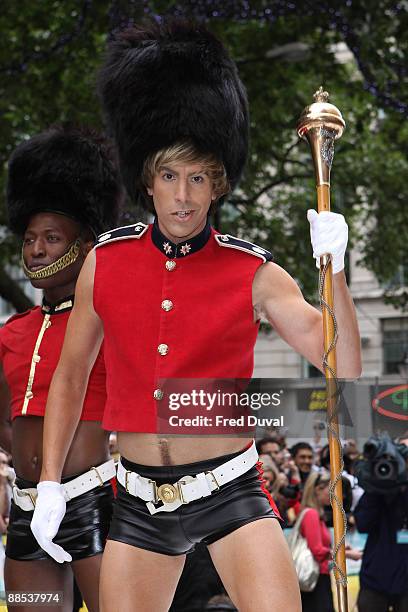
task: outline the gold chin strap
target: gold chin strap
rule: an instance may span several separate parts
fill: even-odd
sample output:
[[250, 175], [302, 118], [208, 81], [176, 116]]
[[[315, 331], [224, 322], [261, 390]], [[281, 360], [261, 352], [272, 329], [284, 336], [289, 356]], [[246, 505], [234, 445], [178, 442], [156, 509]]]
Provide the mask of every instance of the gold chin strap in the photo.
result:
[[33, 272], [27, 267], [24, 259], [23, 252], [21, 257], [22, 265], [26, 277], [32, 280], [46, 279], [66, 268], [76, 261], [80, 252], [80, 241], [78, 238], [69, 248], [66, 253], [50, 265]]

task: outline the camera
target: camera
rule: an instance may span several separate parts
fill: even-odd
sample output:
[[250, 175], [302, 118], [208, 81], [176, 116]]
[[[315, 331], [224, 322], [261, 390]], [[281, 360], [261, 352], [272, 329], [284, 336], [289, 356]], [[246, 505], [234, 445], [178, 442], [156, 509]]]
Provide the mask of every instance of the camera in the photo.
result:
[[316, 431], [324, 431], [326, 428], [326, 424], [322, 421], [320, 420], [318, 420], [313, 423], [313, 429]]
[[380, 435], [370, 437], [365, 444], [363, 450], [363, 459], [356, 462], [355, 469], [355, 474], [358, 479], [359, 485], [367, 492], [372, 492], [382, 494], [386, 494], [390, 492], [396, 491], [402, 486], [408, 484], [408, 472], [407, 468], [408, 450], [407, 445], [394, 443], [388, 434], [384, 433]]

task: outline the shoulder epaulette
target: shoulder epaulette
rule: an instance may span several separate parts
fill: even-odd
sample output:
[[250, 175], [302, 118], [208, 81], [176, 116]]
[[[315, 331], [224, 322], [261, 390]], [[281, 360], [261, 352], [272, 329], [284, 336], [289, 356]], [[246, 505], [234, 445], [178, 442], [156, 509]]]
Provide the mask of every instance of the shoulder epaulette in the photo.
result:
[[248, 241], [232, 236], [228, 234], [215, 234], [215, 238], [219, 246], [238, 250], [243, 251], [260, 258], [265, 262], [274, 260], [272, 254], [268, 251]]
[[38, 306], [34, 306], [34, 307], [21, 313], [16, 313], [11, 316], [7, 320], [4, 324], [5, 325], [6, 325], [14, 321], [15, 320], [22, 318], [28, 315], [34, 310], [37, 308], [38, 308]]
[[122, 240], [135, 238], [140, 239], [148, 229], [148, 225], [141, 222], [130, 225], [119, 227], [100, 234], [94, 248], [96, 248], [112, 242]]

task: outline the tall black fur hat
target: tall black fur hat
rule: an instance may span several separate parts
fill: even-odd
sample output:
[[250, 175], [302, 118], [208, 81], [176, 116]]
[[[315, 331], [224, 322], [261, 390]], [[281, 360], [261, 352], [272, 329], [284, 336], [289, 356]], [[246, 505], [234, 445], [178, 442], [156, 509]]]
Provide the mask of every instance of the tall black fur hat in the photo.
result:
[[121, 194], [121, 188], [112, 143], [96, 132], [85, 127], [73, 126], [55, 125], [19, 145], [10, 157], [7, 190], [7, 203], [10, 229], [20, 235], [24, 233], [30, 218], [34, 213], [47, 211], [65, 214], [91, 229], [95, 236], [116, 225]]
[[99, 92], [109, 128], [118, 146], [122, 177], [129, 194], [134, 201], [143, 188], [140, 181], [144, 162], [149, 155], [182, 140], [189, 140], [200, 152], [214, 154], [224, 165], [232, 188], [237, 184], [245, 164], [248, 147], [248, 107], [245, 89], [239, 77], [237, 69], [221, 42], [203, 26], [183, 21], [172, 21], [159, 24], [153, 23], [144, 28], [134, 27], [123, 31], [111, 44], [99, 76]]

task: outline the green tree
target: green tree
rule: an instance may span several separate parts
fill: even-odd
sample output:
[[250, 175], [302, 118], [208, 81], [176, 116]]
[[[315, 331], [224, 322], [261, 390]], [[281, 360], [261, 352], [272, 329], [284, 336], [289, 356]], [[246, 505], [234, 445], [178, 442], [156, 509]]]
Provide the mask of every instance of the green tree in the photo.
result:
[[[1, 193], [5, 192], [7, 161], [12, 151], [18, 143], [55, 122], [83, 123], [102, 129], [101, 113], [95, 93], [95, 74], [105, 47], [107, 34], [111, 29], [110, 15], [111, 3], [107, 1], [46, 0], [34, 3], [29, 0], [17, 2], [3, 3], [0, 15], [0, 28], [3, 34], [0, 40], [0, 129]], [[18, 263], [19, 242], [7, 234], [0, 245], [0, 294], [12, 303], [17, 310], [24, 310], [31, 304], [3, 268], [6, 263]], [[0, 224], [6, 223], [6, 213], [3, 196], [0, 211]]]

